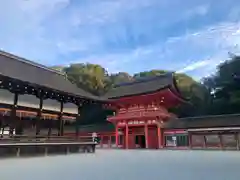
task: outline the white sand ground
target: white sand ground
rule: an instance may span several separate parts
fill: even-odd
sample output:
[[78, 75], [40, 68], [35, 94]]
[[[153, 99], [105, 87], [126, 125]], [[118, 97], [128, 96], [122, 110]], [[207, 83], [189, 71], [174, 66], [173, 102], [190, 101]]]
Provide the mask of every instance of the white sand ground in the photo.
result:
[[84, 154], [64, 156], [47, 157], [37, 158], [0, 160], [0, 180], [73, 180], [177, 180], [240, 180], [240, 152], [206, 151], [180, 151], [134, 150], [97, 150], [96, 154]]

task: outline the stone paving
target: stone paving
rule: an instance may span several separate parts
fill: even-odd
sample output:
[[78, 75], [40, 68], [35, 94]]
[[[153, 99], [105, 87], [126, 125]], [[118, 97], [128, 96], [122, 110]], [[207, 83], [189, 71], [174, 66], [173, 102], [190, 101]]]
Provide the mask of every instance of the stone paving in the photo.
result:
[[11, 159], [1, 160], [0, 165], [0, 172], [1, 180], [13, 180], [17, 178], [19, 180], [89, 180], [177, 180], [240, 180], [240, 152], [235, 151], [192, 151], [184, 150], [180, 151], [162, 150], [161, 151], [155, 150], [97, 150], [96, 154], [84, 154], [64, 156], [18, 159]]

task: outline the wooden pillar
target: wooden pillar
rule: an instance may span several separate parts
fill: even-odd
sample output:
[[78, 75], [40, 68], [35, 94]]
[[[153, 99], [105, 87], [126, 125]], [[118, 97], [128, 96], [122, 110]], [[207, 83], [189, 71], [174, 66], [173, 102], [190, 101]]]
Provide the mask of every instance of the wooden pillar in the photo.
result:
[[109, 140], [109, 148], [111, 148], [112, 144], [112, 136], [110, 135], [108, 136]]
[[22, 135], [24, 130], [23, 121], [21, 115], [21, 113], [19, 113], [19, 117], [16, 117], [16, 119], [15, 123], [16, 121], [15, 126], [15, 134], [18, 135]]
[[218, 134], [218, 136], [220, 143], [219, 142], [220, 149], [223, 149], [223, 142], [222, 135], [220, 134]]
[[15, 128], [16, 128], [17, 115], [16, 113], [18, 100], [19, 94], [15, 92], [14, 95], [14, 99], [13, 106], [10, 113], [10, 122], [11, 120], [9, 130], [9, 135], [12, 136]]
[[48, 118], [47, 122], [48, 120], [48, 137], [50, 137], [52, 133], [53, 121], [54, 120], [49, 120]]
[[75, 123], [75, 135], [77, 139], [79, 136], [79, 123], [80, 115], [77, 115]]
[[239, 137], [238, 131], [235, 135], [236, 143], [236, 149], [239, 150], [240, 150]]
[[207, 148], [206, 137], [207, 136], [203, 135], [203, 148], [206, 149]]
[[64, 124], [62, 116], [63, 118], [63, 103], [61, 100], [60, 105], [60, 111], [58, 117], [58, 136], [63, 136], [64, 132]]
[[81, 110], [81, 106], [78, 106], [78, 112], [75, 123], [75, 135], [77, 139], [79, 136], [79, 130], [80, 116]]
[[119, 142], [119, 136], [118, 129], [118, 125], [116, 123], [115, 134], [115, 138], [116, 148], [118, 148]]
[[39, 135], [41, 130], [41, 119], [42, 115], [43, 103], [43, 96], [40, 95], [39, 98], [39, 107], [36, 118], [36, 135]]
[[189, 131], [188, 134], [188, 138], [189, 144], [189, 148], [192, 149], [192, 135]]
[[159, 149], [163, 148], [163, 143], [162, 138], [163, 140], [162, 133], [161, 131], [162, 131], [160, 127], [158, 126], [157, 125], [157, 129], [158, 143], [158, 147]]
[[148, 124], [145, 124], [144, 128], [145, 130], [145, 140], [146, 148], [149, 148], [148, 139]]
[[129, 128], [127, 123], [126, 121], [125, 134], [125, 149], [128, 149], [129, 147]]
[[4, 129], [6, 125], [5, 121], [7, 120], [4, 119], [4, 115], [1, 120], [1, 138], [3, 136], [4, 130]]

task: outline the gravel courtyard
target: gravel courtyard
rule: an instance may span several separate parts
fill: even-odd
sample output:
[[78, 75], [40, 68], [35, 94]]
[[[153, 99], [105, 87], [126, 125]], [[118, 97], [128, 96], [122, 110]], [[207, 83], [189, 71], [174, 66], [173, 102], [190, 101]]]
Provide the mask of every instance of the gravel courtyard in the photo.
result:
[[149, 180], [220, 180], [240, 180], [240, 152], [205, 151], [190, 151], [138, 150], [97, 150], [96, 154], [85, 154], [64, 156], [46, 157], [38, 158], [18, 159], [0, 160], [0, 172], [1, 180], [54, 180]]

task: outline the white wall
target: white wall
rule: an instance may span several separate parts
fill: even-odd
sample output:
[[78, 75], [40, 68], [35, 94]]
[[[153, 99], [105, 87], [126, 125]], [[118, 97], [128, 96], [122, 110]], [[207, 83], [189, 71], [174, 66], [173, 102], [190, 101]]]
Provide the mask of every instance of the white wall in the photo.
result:
[[29, 95], [25, 94], [23, 95], [19, 95], [18, 99], [18, 103], [16, 103], [20, 106], [29, 107], [35, 108], [39, 108], [39, 100], [36, 96], [32, 95]]
[[0, 103], [9, 104], [13, 104], [14, 98], [14, 94], [13, 94], [7, 90], [1, 89], [0, 90]]
[[[35, 108], [39, 108], [39, 104], [40, 100], [35, 96], [33, 95], [29, 95], [25, 94], [23, 95], [19, 95], [17, 105], [27, 107]], [[13, 104], [14, 98], [14, 94], [10, 92], [7, 90], [0, 89], [0, 103], [7, 104]], [[45, 110], [49, 110], [59, 112], [60, 110], [60, 102], [59, 102], [55, 100], [48, 99], [43, 101], [43, 109]], [[77, 114], [78, 112], [77, 107], [75, 104], [69, 103], [65, 103], [63, 106], [63, 112], [74, 114]]]
[[63, 112], [74, 114], [77, 114], [78, 113], [78, 109], [76, 105], [71, 103], [65, 103], [63, 107]]
[[54, 111], [58, 111], [59, 113], [60, 109], [60, 102], [56, 101], [58, 100], [47, 99], [43, 101], [43, 109], [48, 110]]

